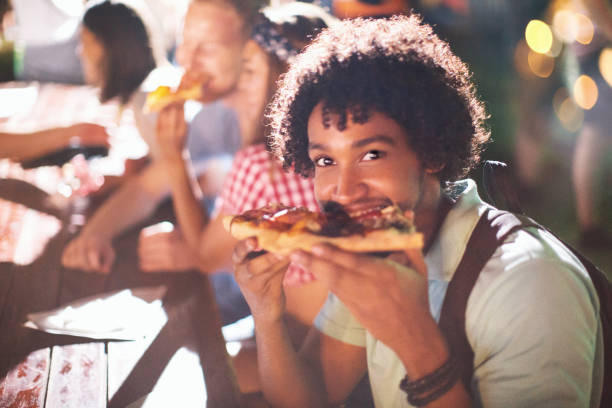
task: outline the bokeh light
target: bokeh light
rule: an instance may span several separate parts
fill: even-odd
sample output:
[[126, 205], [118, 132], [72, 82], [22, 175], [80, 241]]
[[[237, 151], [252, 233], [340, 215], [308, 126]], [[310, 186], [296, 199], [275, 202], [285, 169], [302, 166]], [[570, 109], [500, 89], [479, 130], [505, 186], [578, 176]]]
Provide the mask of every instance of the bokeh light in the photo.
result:
[[553, 35], [553, 41], [550, 50], [545, 54], [549, 57], [555, 58], [559, 56], [562, 52], [564, 43], [555, 35]]
[[552, 26], [555, 34], [565, 42], [570, 43], [576, 41], [582, 44], [590, 44], [594, 35], [594, 24], [586, 15], [566, 9], [560, 9], [553, 16]]
[[584, 118], [584, 111], [575, 103], [573, 99], [568, 97], [560, 103], [559, 109], [557, 113], [560, 121], [565, 129], [571, 132], [576, 132], [581, 128]]
[[554, 110], [558, 117], [559, 115], [560, 117], [560, 108], [562, 104], [566, 99], [570, 98], [570, 94], [566, 87], [560, 87], [554, 94], [552, 99], [553, 105]]
[[599, 59], [599, 69], [603, 78], [605, 79], [608, 84], [612, 87], [612, 48], [604, 48], [600, 54]]
[[537, 76], [541, 78], [548, 78], [552, 73], [554, 69], [555, 64], [554, 59], [544, 54], [537, 53], [530, 50], [527, 57], [528, 65], [531, 71]]
[[574, 41], [576, 37], [577, 33], [577, 26], [574, 21], [574, 14], [572, 11], [565, 9], [561, 9], [555, 13], [553, 18], [552, 25], [556, 35], [560, 37], [564, 42], [569, 43]]
[[551, 49], [553, 41], [553, 35], [549, 25], [540, 20], [531, 20], [528, 24], [525, 31], [525, 38], [528, 45], [533, 51], [543, 54], [547, 53]]
[[586, 75], [580, 75], [574, 84], [573, 89], [573, 95], [574, 99], [578, 106], [582, 108], [587, 110], [592, 108], [596, 104], [598, 96], [598, 91], [597, 86], [592, 78]]
[[594, 34], [594, 26], [591, 20], [586, 16], [582, 14], [577, 13], [573, 15], [577, 29], [575, 40], [582, 44], [588, 44], [592, 41]]

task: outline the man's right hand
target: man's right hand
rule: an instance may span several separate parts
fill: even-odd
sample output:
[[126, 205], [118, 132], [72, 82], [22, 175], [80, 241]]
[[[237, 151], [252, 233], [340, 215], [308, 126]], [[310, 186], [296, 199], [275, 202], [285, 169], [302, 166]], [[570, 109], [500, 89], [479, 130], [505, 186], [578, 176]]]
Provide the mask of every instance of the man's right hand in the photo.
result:
[[62, 263], [64, 267], [75, 269], [106, 274], [110, 273], [113, 264], [115, 259], [115, 252], [110, 241], [98, 237], [85, 234], [81, 234], [68, 244], [62, 255]]
[[176, 103], [167, 106], [159, 112], [157, 120], [156, 131], [156, 136], [159, 149], [163, 158], [172, 160], [177, 158], [181, 159], [183, 151], [185, 147], [187, 136], [187, 125], [184, 118], [184, 108], [182, 103]]
[[257, 238], [249, 238], [239, 242], [235, 247], [232, 258], [235, 278], [251, 310], [253, 316], [256, 320], [272, 322], [280, 320], [285, 310], [285, 298], [282, 286], [284, 274], [289, 264], [289, 258], [266, 252], [257, 252]]

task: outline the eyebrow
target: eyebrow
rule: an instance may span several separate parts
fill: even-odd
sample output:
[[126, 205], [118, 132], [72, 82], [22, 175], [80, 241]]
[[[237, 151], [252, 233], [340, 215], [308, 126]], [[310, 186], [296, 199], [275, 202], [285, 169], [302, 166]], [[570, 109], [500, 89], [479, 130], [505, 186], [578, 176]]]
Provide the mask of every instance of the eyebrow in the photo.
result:
[[[362, 147], [377, 142], [387, 144], [391, 146], [397, 146], [396, 140], [391, 137], [384, 135], [375, 135], [370, 137], [369, 137], [355, 141], [350, 147], [357, 148]], [[326, 146], [321, 143], [309, 143], [308, 150], [326, 150]]]

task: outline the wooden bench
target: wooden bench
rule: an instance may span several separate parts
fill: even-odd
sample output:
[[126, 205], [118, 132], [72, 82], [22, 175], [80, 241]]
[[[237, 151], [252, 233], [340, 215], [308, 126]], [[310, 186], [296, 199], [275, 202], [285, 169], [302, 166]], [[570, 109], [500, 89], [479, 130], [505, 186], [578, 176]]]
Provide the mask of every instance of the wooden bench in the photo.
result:
[[[196, 272], [143, 274], [138, 267], [137, 251], [138, 227], [116, 239], [117, 260], [110, 275], [90, 274], [62, 268], [60, 260], [63, 249], [74, 233], [75, 207], [59, 209], [50, 204], [43, 184], [58, 182], [58, 169], [49, 167], [23, 171], [16, 164], [0, 159], [0, 407], [112, 407], [139, 406], [222, 407], [259, 406], [261, 401], [240, 395], [221, 331], [219, 315], [208, 277]], [[169, 320], [156, 335], [135, 341], [101, 341], [86, 338], [51, 334], [22, 327], [28, 313], [52, 309], [76, 299], [113, 290], [164, 284], [168, 289], [162, 304]], [[76, 87], [46, 85], [38, 88], [38, 99], [31, 109], [13, 120], [45, 122], [45, 113], [79, 121], [84, 118], [70, 116], [71, 109], [82, 114], [91, 103], [94, 107], [97, 100], [95, 91]], [[171, 206], [166, 204], [150, 222], [166, 219], [171, 215]], [[60, 108], [65, 100], [67, 108]], [[108, 114], [108, 107], [100, 110]]]

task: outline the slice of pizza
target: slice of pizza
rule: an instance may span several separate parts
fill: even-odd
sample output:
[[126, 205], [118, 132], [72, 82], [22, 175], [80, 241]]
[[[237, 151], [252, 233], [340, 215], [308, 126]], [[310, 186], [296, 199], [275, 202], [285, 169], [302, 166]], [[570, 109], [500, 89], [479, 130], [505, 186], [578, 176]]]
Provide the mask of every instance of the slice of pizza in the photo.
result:
[[176, 90], [172, 90], [169, 86], [160, 86], [154, 91], [150, 92], [147, 96], [144, 106], [143, 111], [145, 113], [159, 112], [165, 107], [173, 103], [182, 102], [189, 100], [197, 100], [201, 98], [202, 91], [201, 93], [202, 85], [197, 83], [188, 87]]
[[422, 248], [424, 244], [423, 234], [416, 232], [412, 219], [404, 214], [398, 207], [393, 205], [382, 208], [373, 208], [356, 216], [350, 217], [338, 203], [329, 202], [322, 213], [313, 212], [303, 207], [289, 207], [275, 204], [258, 209], [251, 210], [237, 216], [226, 216], [223, 220], [225, 228], [237, 239], [243, 239], [253, 236], [257, 237], [259, 246], [270, 252], [286, 255], [296, 249], [310, 250], [314, 245], [321, 243], [329, 243], [346, 250], [356, 252], [388, 252]]

